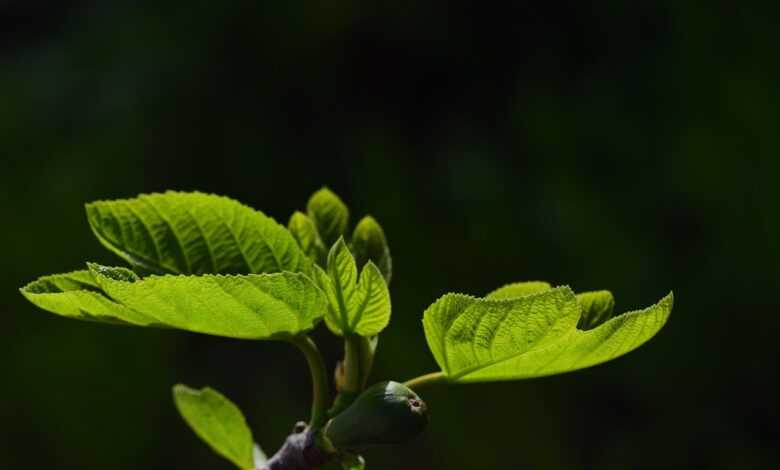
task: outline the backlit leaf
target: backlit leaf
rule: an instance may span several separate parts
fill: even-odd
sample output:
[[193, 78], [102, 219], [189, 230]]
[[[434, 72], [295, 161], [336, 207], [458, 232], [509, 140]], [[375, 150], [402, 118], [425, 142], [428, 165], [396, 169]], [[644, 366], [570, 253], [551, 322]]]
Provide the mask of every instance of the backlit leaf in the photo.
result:
[[240, 409], [233, 403], [217, 391], [210, 388], [205, 388], [198, 390], [180, 384], [173, 388], [174, 401], [181, 415], [194, 432], [216, 452], [232, 462], [242, 470], [250, 470], [254, 468], [253, 445], [252, 434]]
[[381, 273], [371, 260], [366, 264], [358, 277], [355, 260], [341, 237], [333, 246], [328, 256], [327, 271], [315, 267], [315, 278], [328, 297], [328, 312], [326, 316], [326, 323], [333, 332], [340, 335], [354, 333], [363, 336], [372, 336], [377, 334], [389, 324], [391, 312], [391, 305], [389, 291]]
[[82, 270], [69, 273], [44, 276], [20, 289], [23, 296], [38, 307], [55, 314], [70, 318], [109, 323], [148, 326], [158, 323], [155, 319], [132, 310], [127, 307], [113, 301], [102, 292], [88, 270]]
[[291, 217], [288, 224], [288, 228], [293, 236], [296, 240], [301, 248], [311, 260], [321, 265], [325, 264], [327, 251], [322, 241], [312, 220], [306, 215], [297, 210]]
[[326, 300], [323, 294], [307, 276], [299, 273], [285, 273], [233, 275], [209, 275], [195, 276], [175, 275], [153, 276], [133, 281], [115, 275], [113, 271], [104, 269], [97, 265], [89, 265], [94, 277], [100, 287], [113, 299], [132, 310], [155, 319], [160, 323], [189, 331], [237, 338], [254, 339], [287, 338], [312, 329], [318, 323], [326, 308]]
[[93, 202], [86, 205], [87, 217], [93, 231], [101, 243], [134, 266], [146, 272], [159, 274], [254, 273], [289, 271], [309, 272], [311, 263], [287, 229], [262, 213], [229, 198], [209, 194], [174, 192], [144, 194], [135, 198]]
[[386, 283], [389, 285], [392, 273], [392, 262], [389, 247], [383, 230], [376, 220], [370, 216], [366, 216], [358, 223], [353, 232], [351, 246], [358, 268], [362, 268], [368, 261], [372, 261], [379, 269], [385, 279]]
[[331, 247], [339, 238], [345, 234], [349, 223], [349, 211], [347, 207], [339, 197], [328, 188], [323, 187], [312, 195], [307, 204], [307, 212], [316, 227], [320, 237], [325, 245], [326, 249]]
[[647, 309], [620, 315], [587, 332], [576, 328], [581, 316], [581, 304], [569, 287], [558, 287], [527, 295], [501, 300], [486, 298], [481, 299], [459, 294], [446, 294], [425, 311], [423, 323], [428, 344], [446, 379], [455, 382], [471, 382], [522, 379], [572, 371], [611, 360], [635, 349], [655, 335], [665, 323], [671, 311], [673, 302], [671, 294]]

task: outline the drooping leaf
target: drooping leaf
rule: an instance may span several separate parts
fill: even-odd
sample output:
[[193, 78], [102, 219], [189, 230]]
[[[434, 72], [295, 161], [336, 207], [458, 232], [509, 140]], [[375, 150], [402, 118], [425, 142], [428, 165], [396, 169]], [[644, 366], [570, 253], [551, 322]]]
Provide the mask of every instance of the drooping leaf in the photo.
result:
[[578, 323], [578, 328], [582, 330], [588, 330], [594, 328], [608, 320], [612, 316], [614, 308], [614, 298], [611, 292], [606, 290], [586, 292], [577, 294], [577, 298], [580, 303], [582, 310], [582, 315]]
[[20, 289], [22, 295], [35, 305], [47, 311], [69, 318], [117, 324], [148, 326], [155, 325], [158, 321], [115, 302], [109, 298], [101, 291], [88, 270], [82, 270], [63, 274], [44, 276]]
[[581, 314], [581, 307], [573, 292], [567, 287], [559, 287], [528, 295], [501, 300], [476, 298], [459, 294], [447, 294], [430, 306], [425, 312], [423, 321], [427, 342], [446, 379], [453, 382], [471, 382], [521, 379], [567, 372], [602, 363], [632, 351], [655, 335], [665, 323], [671, 311], [673, 301], [671, 294], [647, 309], [620, 315], [591, 330], [583, 331], [576, 328]]
[[308, 272], [311, 263], [287, 229], [262, 213], [229, 198], [209, 194], [174, 192], [144, 194], [135, 198], [93, 202], [86, 205], [87, 217], [93, 231], [102, 244], [134, 266], [147, 272], [160, 274], [253, 273], [288, 271]]
[[307, 209], [308, 215], [313, 222], [323, 242], [327, 248], [331, 247], [338, 239], [346, 233], [349, 221], [349, 211], [347, 207], [339, 197], [328, 188], [324, 187], [312, 194], [307, 204]]
[[519, 282], [506, 285], [493, 291], [486, 296], [487, 299], [494, 299], [494, 300], [515, 298], [537, 293], [551, 289], [552, 287], [549, 283], [541, 281], [527, 281], [523, 282]]
[[112, 298], [135, 311], [156, 319], [160, 323], [195, 332], [238, 338], [253, 339], [286, 338], [312, 329], [320, 320], [327, 306], [324, 295], [307, 276], [299, 273], [283, 273], [236, 275], [209, 275], [195, 276], [175, 275], [151, 276], [133, 282], [113, 275], [112, 271], [103, 269], [96, 265], [89, 265], [92, 273], [99, 286]]
[[310, 259], [320, 265], [324, 265], [327, 251], [322, 241], [312, 220], [306, 215], [297, 210], [291, 217], [288, 224], [288, 228], [302, 249]]
[[339, 335], [354, 333], [363, 336], [374, 336], [388, 325], [391, 313], [391, 305], [389, 291], [381, 273], [371, 260], [366, 264], [358, 277], [355, 260], [341, 237], [332, 247], [328, 257], [327, 272], [317, 267], [315, 269], [315, 277], [328, 298], [328, 311], [325, 318], [329, 329]]
[[383, 230], [376, 220], [370, 216], [366, 216], [358, 223], [353, 232], [351, 247], [355, 257], [358, 268], [362, 268], [368, 261], [372, 261], [379, 269], [385, 279], [386, 283], [389, 285], [392, 273], [392, 261], [388, 244]]
[[205, 388], [198, 390], [179, 384], [173, 388], [174, 401], [181, 415], [194, 432], [216, 452], [230, 461], [243, 470], [250, 470], [254, 468], [253, 441], [252, 434], [240, 409], [233, 403], [217, 391], [210, 388]]

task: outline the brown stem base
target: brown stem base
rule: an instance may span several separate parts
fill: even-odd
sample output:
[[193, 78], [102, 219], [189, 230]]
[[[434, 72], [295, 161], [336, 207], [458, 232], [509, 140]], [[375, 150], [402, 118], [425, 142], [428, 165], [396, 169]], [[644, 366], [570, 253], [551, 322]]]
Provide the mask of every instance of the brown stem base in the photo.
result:
[[288, 436], [283, 445], [267, 462], [256, 468], [256, 470], [311, 470], [328, 462], [332, 457], [319, 448], [316, 441], [316, 432], [312, 431], [304, 422], [298, 422], [295, 427], [292, 434]]

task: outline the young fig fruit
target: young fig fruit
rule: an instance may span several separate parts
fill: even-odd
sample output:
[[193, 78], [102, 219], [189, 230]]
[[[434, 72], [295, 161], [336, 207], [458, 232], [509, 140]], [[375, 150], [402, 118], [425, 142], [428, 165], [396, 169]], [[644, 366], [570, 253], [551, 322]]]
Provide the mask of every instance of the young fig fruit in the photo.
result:
[[413, 438], [420, 434], [427, 424], [427, 406], [411, 389], [397, 382], [385, 381], [376, 384], [368, 388], [344, 411], [329, 421], [324, 432], [325, 436], [336, 449], [352, 449], [380, 445], [400, 444]]

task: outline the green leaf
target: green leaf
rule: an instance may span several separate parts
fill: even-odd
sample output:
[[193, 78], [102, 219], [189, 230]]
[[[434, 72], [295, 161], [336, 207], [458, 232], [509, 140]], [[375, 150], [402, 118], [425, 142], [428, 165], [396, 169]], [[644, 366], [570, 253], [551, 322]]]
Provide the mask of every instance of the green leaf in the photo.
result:
[[492, 299], [496, 300], [503, 299], [508, 299], [520, 297], [548, 290], [552, 288], [549, 283], [541, 281], [527, 281], [525, 282], [519, 282], [506, 285], [493, 291], [486, 296], [487, 299]]
[[370, 216], [365, 216], [357, 225], [353, 232], [351, 248], [356, 260], [357, 266], [361, 269], [369, 260], [375, 263], [385, 279], [386, 283], [389, 285], [392, 273], [392, 262], [389, 247], [383, 230], [374, 218]]
[[381, 273], [371, 260], [366, 264], [358, 277], [355, 260], [341, 237], [332, 247], [328, 256], [327, 273], [318, 267], [315, 268], [315, 278], [328, 297], [328, 312], [325, 318], [329, 329], [339, 335], [354, 333], [363, 336], [374, 336], [383, 330], [389, 322], [391, 313], [391, 305], [389, 291]]
[[93, 231], [102, 244], [137, 268], [152, 273], [192, 274], [213, 273], [254, 273], [288, 271], [309, 272], [311, 263], [287, 229], [262, 213], [229, 198], [201, 193], [167, 192], [141, 195], [136, 198], [94, 202], [86, 205], [87, 217]]
[[87, 269], [63, 274], [44, 276], [20, 289], [23, 296], [36, 306], [50, 312], [66, 317], [75, 319], [117, 324], [145, 326], [151, 326], [159, 323], [154, 318], [141, 314], [113, 301], [102, 292]]
[[236, 275], [212, 275], [192, 276], [176, 275], [154, 276], [132, 281], [116, 276], [114, 272], [96, 265], [89, 265], [94, 277], [100, 287], [112, 298], [135, 311], [153, 318], [159, 322], [174, 327], [195, 332], [245, 339], [263, 339], [288, 338], [314, 328], [321, 318], [327, 306], [325, 296], [308, 277], [299, 273], [283, 273]]
[[217, 391], [210, 388], [204, 388], [199, 391], [180, 384], [173, 388], [174, 401], [181, 415], [194, 432], [216, 452], [232, 462], [242, 470], [250, 470], [254, 468], [253, 445], [252, 434], [240, 409], [233, 403]]
[[[578, 323], [578, 328], [585, 330], [594, 328], [610, 318], [612, 316], [614, 307], [614, 298], [610, 291], [604, 290], [599, 291], [585, 292], [577, 294], [576, 296], [582, 308], [582, 315]], [[489, 299], [510, 299], [545, 291], [551, 289], [550, 283], [540, 281], [528, 281], [509, 284], [493, 291], [485, 297]]]
[[576, 370], [605, 362], [632, 351], [655, 335], [665, 323], [672, 309], [673, 299], [671, 294], [647, 309], [620, 315], [591, 330], [585, 331], [576, 328], [582, 312], [579, 301], [568, 287], [559, 287], [507, 300], [480, 299], [460, 294], [447, 294], [430, 306], [425, 312], [423, 321], [427, 342], [446, 379], [453, 382], [471, 382], [509, 380], [537, 377]]
[[291, 217], [288, 224], [288, 228], [306, 255], [313, 261], [320, 265], [325, 265], [327, 251], [322, 241], [312, 220], [306, 215], [297, 210]]
[[582, 310], [582, 315], [578, 323], [578, 328], [582, 330], [587, 330], [592, 329], [605, 322], [612, 316], [614, 308], [614, 298], [611, 292], [606, 290], [586, 292], [577, 294], [577, 298], [580, 303]]
[[326, 247], [331, 247], [338, 239], [346, 233], [349, 221], [349, 211], [347, 207], [339, 197], [328, 188], [324, 187], [312, 194], [307, 204], [307, 211]]

